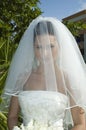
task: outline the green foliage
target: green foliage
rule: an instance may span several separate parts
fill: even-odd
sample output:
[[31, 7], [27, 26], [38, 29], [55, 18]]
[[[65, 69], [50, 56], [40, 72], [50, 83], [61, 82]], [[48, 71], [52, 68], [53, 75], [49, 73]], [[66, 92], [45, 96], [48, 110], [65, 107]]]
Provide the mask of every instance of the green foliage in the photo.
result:
[[4, 85], [8, 70], [12, 57], [18, 45], [19, 44], [13, 44], [8, 40], [10, 39], [6, 40], [0, 39], [0, 94], [2, 92]]
[[[3, 90], [4, 86], [8, 71], [8, 69], [10, 65], [11, 60], [15, 51], [17, 47], [21, 37], [24, 32], [29, 25], [32, 20], [41, 14], [41, 11], [39, 7], [38, 8], [38, 3], [40, 3], [40, 1], [38, 0], [1, 0], [0, 3], [0, 94], [1, 96], [1, 94]], [[6, 100], [2, 100], [0, 96], [0, 98], [0, 102], [2, 105], [0, 107], [0, 130], [8, 130], [7, 127], [7, 109], [3, 109], [6, 108], [7, 102], [4, 101]], [[19, 118], [19, 125], [22, 121], [22, 119], [20, 115]], [[4, 103], [4, 105], [2, 104]]]
[[85, 30], [86, 30], [86, 23], [82, 21], [76, 22], [63, 21], [63, 22], [68, 28], [74, 36], [79, 36], [80, 32], [80, 31]]
[[31, 21], [39, 15], [41, 14], [41, 10], [38, 8], [37, 4], [40, 3], [39, 0], [8, 0], [2, 0], [4, 1], [0, 1], [0, 93], [2, 92], [4, 84], [7, 74], [10, 63], [13, 55], [17, 47], [21, 37], [27, 27]]
[[[8, 130], [7, 125], [7, 114], [9, 113], [5, 112], [1, 112], [0, 110], [0, 130]], [[20, 113], [18, 119], [19, 123], [18, 121], [18, 126], [21, 126], [19, 125], [23, 122], [22, 119], [21, 115]]]
[[4, 113], [0, 112], [0, 130], [8, 130], [7, 125], [7, 113]]
[[41, 14], [41, 12], [40, 8], [38, 8], [37, 4], [40, 3], [39, 0], [2, 0], [4, 1], [0, 1], [0, 37], [4, 37], [2, 38], [7, 39], [9, 37], [11, 37], [11, 40], [14, 40], [11, 42], [15, 42], [13, 43], [17, 42], [18, 43], [20, 39], [20, 38], [31, 21], [35, 18]]

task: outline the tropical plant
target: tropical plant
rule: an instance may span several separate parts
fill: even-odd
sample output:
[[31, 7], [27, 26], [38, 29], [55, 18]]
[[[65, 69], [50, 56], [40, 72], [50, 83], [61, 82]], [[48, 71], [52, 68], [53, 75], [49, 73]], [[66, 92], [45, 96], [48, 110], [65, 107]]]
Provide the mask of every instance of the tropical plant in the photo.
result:
[[[3, 90], [4, 86], [8, 71], [9, 66], [14, 53], [18, 45], [20, 39], [23, 33], [31, 21], [35, 18], [41, 14], [41, 11], [39, 7], [38, 8], [38, 3], [40, 3], [40, 1], [38, 0], [2, 0], [4, 1], [0, 1], [0, 94], [1, 96], [1, 94]], [[7, 127], [7, 109], [1, 108], [4, 110], [2, 111], [0, 107], [0, 130], [8, 130]], [[3, 103], [4, 101], [0, 97], [0, 101], [2, 105]], [[20, 115], [19, 119], [19, 123], [22, 122], [21, 117]], [[5, 107], [4, 105], [3, 105], [0, 106]]]
[[4, 113], [0, 112], [0, 130], [8, 130], [7, 125], [7, 113]]
[[86, 22], [81, 21], [75, 22], [67, 21], [63, 21], [63, 22], [71, 32], [74, 36], [79, 36], [79, 35], [82, 30], [86, 30]]
[[25, 30], [26, 30], [27, 27], [32, 20], [42, 13], [39, 7], [38, 8], [38, 3], [40, 3], [40, 1], [38, 0], [2, 0], [4, 1], [0, 1], [0, 37], [4, 37], [2, 38], [6, 39], [10, 36], [11, 37], [10, 41], [11, 39], [13, 44], [14, 41], [14, 43], [16, 42], [18, 43], [20, 39], [20, 38]]
[[0, 93], [2, 92], [4, 84], [8, 70], [10, 63], [12, 57], [14, 53], [16, 48], [17, 48], [19, 41], [23, 33], [31, 21], [39, 15], [41, 14], [41, 11], [39, 7], [38, 6], [39, 0], [21, 0], [23, 1], [19, 0], [14, 1], [8, 0], [4, 0], [0, 2]]

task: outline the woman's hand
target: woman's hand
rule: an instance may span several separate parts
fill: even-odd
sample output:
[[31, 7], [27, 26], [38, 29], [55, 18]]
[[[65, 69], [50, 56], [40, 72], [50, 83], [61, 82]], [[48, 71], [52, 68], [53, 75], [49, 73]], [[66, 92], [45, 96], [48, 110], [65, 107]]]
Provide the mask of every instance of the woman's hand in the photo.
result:
[[77, 107], [72, 108], [71, 111], [73, 119], [74, 125], [74, 127], [70, 130], [86, 130], [86, 125], [85, 112], [83, 108], [77, 106]]

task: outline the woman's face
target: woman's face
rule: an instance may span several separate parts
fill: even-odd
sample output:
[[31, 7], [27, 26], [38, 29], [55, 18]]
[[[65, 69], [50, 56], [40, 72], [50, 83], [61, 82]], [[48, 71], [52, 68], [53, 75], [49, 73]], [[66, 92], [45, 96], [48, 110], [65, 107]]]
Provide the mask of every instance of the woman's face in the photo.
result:
[[41, 61], [43, 60], [43, 58], [48, 61], [50, 58], [51, 56], [55, 62], [56, 57], [57, 59], [58, 50], [58, 46], [55, 36], [51, 35], [46, 36], [48, 35], [38, 35], [37, 37], [36, 35], [34, 47], [35, 51], [35, 55], [38, 60]]

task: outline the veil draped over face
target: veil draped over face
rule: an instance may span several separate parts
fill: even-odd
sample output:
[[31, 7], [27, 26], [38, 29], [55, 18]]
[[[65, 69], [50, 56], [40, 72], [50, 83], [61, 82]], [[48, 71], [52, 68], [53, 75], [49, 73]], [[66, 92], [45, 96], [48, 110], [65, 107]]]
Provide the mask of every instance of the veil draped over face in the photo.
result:
[[4, 93], [8, 95], [12, 95], [16, 96], [17, 95], [22, 91], [29, 91], [33, 90], [36, 91], [40, 90], [45, 91], [56, 91], [65, 95], [70, 98], [70, 102], [68, 108], [76, 106], [80, 106], [84, 107], [86, 104], [86, 99], [85, 101], [86, 93], [86, 67], [83, 59], [75, 39], [65, 25], [63, 25], [60, 21], [55, 18], [47, 17], [43, 17], [39, 16], [34, 20], [32, 22], [27, 29], [21, 39], [18, 47], [13, 57], [10, 67], [5, 86]]

